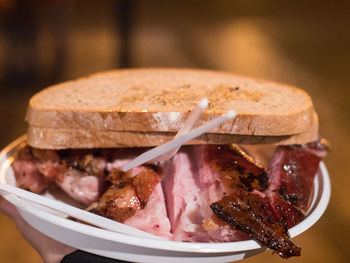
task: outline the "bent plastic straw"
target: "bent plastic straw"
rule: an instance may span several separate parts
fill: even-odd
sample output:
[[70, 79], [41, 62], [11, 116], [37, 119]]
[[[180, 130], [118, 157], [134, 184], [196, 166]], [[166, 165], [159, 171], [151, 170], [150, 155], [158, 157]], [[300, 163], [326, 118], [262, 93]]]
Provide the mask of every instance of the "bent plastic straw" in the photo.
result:
[[[205, 98], [201, 100], [201, 101], [191, 113], [189, 117], [186, 120], [183, 127], [180, 129], [174, 138], [176, 138], [189, 132], [193, 127], [200, 117], [204, 110], [208, 108], [209, 102], [207, 98]], [[181, 147], [178, 147], [150, 161], [155, 162], [160, 162], [168, 160], [176, 154], [180, 148]]]
[[182, 135], [164, 144], [154, 148], [140, 155], [122, 167], [122, 171], [126, 172], [127, 171], [135, 167], [150, 161], [163, 154], [175, 148], [179, 147], [183, 144], [203, 134], [224, 122], [236, 116], [236, 113], [233, 111], [228, 111], [226, 115], [221, 116], [213, 120], [208, 122], [201, 126], [191, 131], [184, 135]]
[[[60, 212], [90, 224], [104, 229], [123, 234], [154, 239], [162, 239], [162, 238], [129, 226], [115, 221], [95, 214], [91, 213], [79, 208], [54, 200], [33, 193], [16, 187], [11, 185], [0, 183], [0, 192], [5, 192], [4, 195], [10, 194], [15, 196]], [[22, 205], [22, 208], [26, 209], [26, 206]]]

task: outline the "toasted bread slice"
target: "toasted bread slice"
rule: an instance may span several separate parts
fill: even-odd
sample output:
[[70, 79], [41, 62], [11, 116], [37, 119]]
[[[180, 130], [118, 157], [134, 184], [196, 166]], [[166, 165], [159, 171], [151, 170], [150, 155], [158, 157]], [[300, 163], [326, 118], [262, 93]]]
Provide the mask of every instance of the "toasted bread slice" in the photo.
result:
[[[129, 131], [108, 131], [88, 129], [43, 128], [29, 125], [27, 142], [31, 147], [46, 149], [86, 148], [101, 148], [124, 147], [144, 147], [160, 145], [170, 140], [175, 136], [175, 132], [151, 132]], [[241, 144], [303, 144], [318, 139], [318, 119], [316, 113], [313, 119], [315, 124], [306, 132], [296, 135], [274, 136], [240, 135], [211, 133], [207, 133], [189, 142], [188, 144]]]
[[71, 129], [75, 129], [74, 133], [78, 133], [101, 134], [122, 134], [119, 132], [154, 134], [161, 132], [177, 132], [189, 113], [202, 98], [207, 97], [210, 102], [210, 107], [202, 116], [199, 125], [224, 113], [229, 110], [234, 110], [239, 114], [236, 118], [225, 123], [210, 132], [217, 134], [251, 135], [260, 136], [282, 136], [299, 134], [307, 131], [313, 125], [313, 106], [310, 97], [303, 91], [294, 87], [220, 72], [204, 70], [174, 69], [132, 69], [128, 70], [118, 70], [102, 73], [52, 86], [39, 92], [31, 98], [26, 118], [33, 131], [39, 129], [51, 134], [53, 130], [59, 129], [62, 133]]

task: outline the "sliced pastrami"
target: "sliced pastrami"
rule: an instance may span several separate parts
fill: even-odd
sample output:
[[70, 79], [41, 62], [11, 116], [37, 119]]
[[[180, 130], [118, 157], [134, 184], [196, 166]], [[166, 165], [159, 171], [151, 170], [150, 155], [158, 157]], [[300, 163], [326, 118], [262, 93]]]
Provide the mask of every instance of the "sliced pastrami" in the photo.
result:
[[28, 190], [35, 193], [41, 193], [47, 189], [48, 183], [44, 176], [41, 174], [37, 168], [35, 159], [32, 155], [30, 147], [24, 147], [19, 153], [12, 165], [17, 184], [20, 187]]
[[[74, 199], [86, 204], [99, 200], [89, 207], [90, 211], [116, 220], [148, 232], [178, 241], [203, 242], [221, 242], [247, 239], [248, 235], [265, 245], [275, 250], [284, 258], [300, 254], [300, 248], [292, 243], [288, 236], [287, 229], [297, 224], [304, 218], [312, 191], [314, 176], [318, 168], [320, 157], [325, 155], [326, 149], [320, 142], [303, 145], [282, 146], [278, 147], [271, 163], [268, 173], [249, 156], [237, 147], [231, 146], [207, 145], [185, 146], [171, 159], [162, 164], [165, 176], [161, 185], [162, 171], [161, 166], [145, 164], [137, 167], [126, 173], [119, 171], [121, 167], [143, 149], [81, 150], [49, 151], [38, 150], [27, 147], [22, 150], [13, 165], [18, 184], [22, 187], [35, 192], [45, 191], [49, 183], [56, 183]], [[105, 191], [101, 197], [101, 190]], [[172, 234], [170, 234], [170, 221]]]
[[[226, 196], [218, 202], [211, 204], [211, 207], [214, 212], [219, 218], [228, 223], [234, 228], [242, 231], [248, 234], [252, 238], [258, 241], [262, 244], [274, 250], [282, 257], [287, 258], [293, 256], [299, 256], [301, 249], [292, 242], [284, 226], [276, 222], [266, 220], [263, 203], [260, 209], [257, 205], [259, 204], [255, 194], [245, 192], [236, 195]], [[254, 207], [252, 207], [252, 203], [254, 203]]]
[[100, 184], [98, 176], [89, 175], [83, 172], [73, 169], [67, 169], [57, 177], [55, 182], [63, 191], [75, 200], [86, 205], [90, 205], [94, 202], [97, 201], [100, 196], [100, 190], [99, 188]]
[[172, 226], [172, 230], [173, 234], [179, 231], [179, 221], [182, 213], [186, 210], [186, 206], [194, 205], [197, 198], [199, 192], [199, 188], [194, 180], [193, 174], [194, 170], [193, 163], [191, 163], [190, 158], [187, 152], [183, 149], [175, 155], [171, 160], [166, 161], [163, 165], [164, 173], [164, 177], [162, 183], [164, 193], [167, 207], [168, 216]]
[[285, 222], [279, 222], [280, 216], [273, 208], [270, 196], [265, 195], [262, 191], [266, 189], [268, 178], [265, 170], [253, 162], [243, 153], [239, 150], [226, 147], [217, 147], [209, 146], [207, 162], [211, 165], [212, 169], [218, 173], [227, 192], [221, 200], [211, 203], [210, 207], [216, 216], [230, 225], [233, 229], [240, 230], [267, 247], [274, 249], [280, 256], [285, 257], [300, 255], [300, 248], [291, 241], [288, 235]]
[[315, 147], [321, 147], [316, 143], [310, 143], [312, 144], [287, 146], [279, 146], [276, 150], [276, 152], [270, 164], [269, 170], [270, 184], [268, 190], [270, 192], [275, 192], [288, 203], [293, 205], [298, 208], [304, 213], [306, 213], [307, 209], [313, 189], [313, 182], [321, 160], [316, 153], [323, 154], [324, 149], [319, 150]]
[[160, 183], [163, 173], [160, 167], [146, 164], [135, 168], [125, 173], [119, 170], [114, 170], [107, 178], [111, 185], [96, 203], [89, 207], [88, 211], [110, 218], [117, 221], [134, 227], [169, 239], [171, 237], [170, 230], [170, 223], [167, 214], [164, 196]]
[[[78, 154], [74, 158], [75, 162], [70, 162], [73, 158], [68, 156], [62, 157], [58, 151], [48, 150], [41, 150], [28, 147], [24, 147], [19, 153], [17, 158], [12, 165], [14, 169], [18, 186], [36, 193], [40, 193], [47, 189], [50, 184], [55, 184], [61, 188], [66, 193], [75, 200], [86, 205], [89, 205], [98, 200], [103, 185], [106, 162], [99, 158], [92, 158], [90, 154], [84, 155]], [[77, 162], [76, 167], [70, 166]], [[82, 168], [83, 164], [86, 170]]]
[[246, 235], [240, 231], [235, 230], [230, 228], [228, 224], [219, 224], [213, 219], [214, 215], [209, 206], [212, 202], [220, 200], [227, 192], [226, 188], [223, 186], [221, 176], [211, 165], [208, 161], [210, 146], [200, 145], [202, 146], [183, 147], [179, 153], [163, 165], [165, 173], [163, 183], [169, 217], [172, 224], [173, 239], [178, 241], [201, 242], [222, 242], [248, 239]]
[[167, 216], [166, 204], [165, 203], [163, 190], [159, 182], [155, 187], [152, 193], [148, 198], [147, 203], [143, 209], [139, 209], [135, 212], [134, 216], [130, 217], [124, 221], [124, 224], [134, 227], [152, 234], [157, 235], [163, 237], [167, 239], [171, 239], [171, 227], [170, 222]]
[[282, 197], [277, 194], [273, 194], [269, 193], [265, 198], [268, 203], [269, 203], [270, 207], [266, 209], [270, 209], [273, 214], [273, 219], [281, 224], [282, 224], [288, 229], [296, 225], [302, 221], [305, 217], [305, 214], [297, 207], [285, 201]]
[[140, 202], [136, 195], [135, 190], [129, 183], [123, 187], [120, 187], [113, 185], [101, 196], [97, 203], [93, 203], [87, 210], [90, 212], [103, 216], [122, 223], [127, 219], [135, 215], [136, 211], [141, 208]]
[[264, 245], [275, 250], [280, 256], [285, 258], [298, 255], [300, 254], [300, 248], [291, 241], [288, 235], [287, 229], [302, 221], [305, 217], [305, 213], [311, 198], [314, 177], [317, 171], [320, 160], [319, 156], [324, 154], [325, 149], [318, 143], [313, 143], [305, 145], [281, 146], [277, 148], [269, 169], [269, 187], [262, 192], [256, 189], [250, 192], [242, 189], [237, 183], [237, 178], [226, 177], [229, 181], [224, 184], [232, 187], [231, 192], [219, 201], [211, 204], [211, 207], [217, 217], [228, 223], [234, 228], [242, 231], [246, 233], [252, 238], [258, 241]]
[[222, 181], [227, 189], [235, 189], [240, 188], [247, 191], [257, 190], [262, 191], [266, 189], [268, 181], [268, 177], [266, 171], [260, 166], [255, 163], [252, 158], [239, 149], [234, 147], [225, 145], [221, 146], [215, 145], [207, 145], [203, 161], [209, 164], [212, 170], [219, 174]]
[[208, 199], [207, 189], [201, 188], [199, 183], [196, 163], [191, 156], [193, 153], [191, 147], [184, 147], [181, 151], [170, 160], [166, 161], [163, 166], [165, 174], [162, 184], [164, 188], [164, 192], [166, 200], [168, 214], [172, 227], [173, 240], [191, 242], [209, 242], [210, 238], [207, 232], [202, 226], [202, 224], [207, 215], [210, 216], [210, 210], [207, 203], [204, 201]]

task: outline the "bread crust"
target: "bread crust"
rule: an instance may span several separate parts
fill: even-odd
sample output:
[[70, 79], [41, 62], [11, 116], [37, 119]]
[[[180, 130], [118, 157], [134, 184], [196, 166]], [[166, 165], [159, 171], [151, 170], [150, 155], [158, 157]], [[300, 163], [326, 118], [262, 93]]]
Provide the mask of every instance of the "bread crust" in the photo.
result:
[[207, 97], [211, 103], [211, 107], [204, 113], [198, 125], [200, 125], [232, 109], [239, 113], [236, 118], [225, 123], [211, 132], [217, 134], [251, 135], [260, 136], [278, 136], [293, 135], [306, 132], [313, 124], [313, 106], [310, 97], [303, 91], [295, 87], [216, 71], [183, 69], [129, 69], [111, 71], [97, 74], [84, 78], [55, 85], [43, 90], [32, 97], [29, 103], [26, 119], [30, 126], [51, 129], [95, 130], [100, 133], [109, 131], [130, 132], [177, 132], [189, 113], [202, 98]]

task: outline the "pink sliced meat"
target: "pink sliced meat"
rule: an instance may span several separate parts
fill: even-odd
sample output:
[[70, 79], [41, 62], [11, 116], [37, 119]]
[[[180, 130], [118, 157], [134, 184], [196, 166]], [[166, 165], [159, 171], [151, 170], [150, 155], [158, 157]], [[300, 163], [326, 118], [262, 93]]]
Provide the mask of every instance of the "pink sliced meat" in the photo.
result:
[[146, 164], [136, 167], [126, 173], [116, 169], [127, 163], [127, 160], [116, 160], [108, 167], [110, 173], [107, 179], [111, 185], [98, 201], [89, 208], [88, 211], [101, 215], [126, 224], [150, 233], [169, 239], [171, 238], [171, 229], [170, 222], [167, 216], [166, 207], [163, 190], [160, 183], [163, 173], [162, 169], [158, 166], [154, 165]]
[[190, 196], [194, 197], [198, 194], [199, 190], [194, 180], [191, 170], [193, 170], [192, 164], [190, 162], [188, 154], [182, 150], [170, 160], [164, 163], [163, 167], [165, 176], [162, 181], [168, 212], [168, 216], [173, 227], [173, 231], [174, 233], [182, 212], [185, 208], [188, 202], [186, 202], [186, 196]]
[[209, 242], [205, 229], [201, 226], [204, 220], [202, 213], [205, 213], [206, 207], [202, 202], [204, 191], [201, 192], [194, 173], [195, 167], [192, 166], [196, 163], [191, 162], [189, 153], [182, 149], [172, 160], [167, 161], [164, 165], [164, 170], [165, 176], [163, 180], [164, 191], [166, 200], [169, 218], [172, 226], [173, 239], [177, 241], [204, 242]]
[[66, 193], [75, 200], [82, 203], [86, 205], [90, 205], [94, 202], [97, 201], [100, 195], [99, 190], [99, 178], [95, 176], [89, 175], [83, 172], [77, 170], [71, 169], [67, 169], [64, 173], [60, 175], [60, 180], [56, 180], [57, 185]]
[[[98, 158], [92, 159], [88, 162], [82, 156], [80, 159], [85, 160], [86, 167], [86, 171], [67, 166], [68, 160], [60, 157], [57, 151], [47, 150], [41, 150], [25, 147], [19, 153], [17, 159], [13, 162], [12, 166], [14, 170], [18, 186], [36, 193], [41, 193], [46, 190], [49, 184], [56, 184], [65, 192], [75, 200], [84, 204], [89, 205], [94, 202], [99, 198], [101, 189], [103, 184], [104, 176], [103, 172], [106, 162]], [[95, 174], [88, 174], [88, 171]]]
[[12, 165], [18, 186], [24, 189], [26, 189], [32, 192], [37, 193], [41, 193], [47, 189], [48, 185], [48, 184], [44, 177], [38, 170], [35, 164], [32, 159], [17, 159]]
[[202, 242], [216, 242], [233, 241], [247, 237], [239, 231], [234, 230], [226, 226], [217, 226], [209, 230], [205, 227], [205, 223], [214, 215], [209, 206], [211, 203], [219, 200], [223, 197], [224, 192], [219, 175], [212, 170], [207, 160], [207, 154], [208, 146], [197, 146], [193, 147], [185, 147], [175, 156], [164, 164], [164, 168], [165, 176], [163, 180], [163, 184], [167, 205], [168, 213], [172, 227], [173, 239], [177, 241]]
[[131, 217], [124, 221], [124, 223], [131, 226], [150, 233], [167, 239], [171, 239], [171, 235], [170, 231], [171, 229], [170, 222], [167, 216], [167, 212], [165, 203], [163, 190], [160, 183], [155, 187], [144, 209], [137, 210], [135, 214]]

